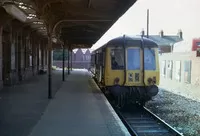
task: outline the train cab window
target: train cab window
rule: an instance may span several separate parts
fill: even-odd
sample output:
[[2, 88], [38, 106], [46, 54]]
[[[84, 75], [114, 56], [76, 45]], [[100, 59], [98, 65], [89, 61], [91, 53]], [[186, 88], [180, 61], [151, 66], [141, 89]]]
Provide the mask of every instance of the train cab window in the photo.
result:
[[111, 68], [114, 70], [120, 70], [124, 69], [124, 53], [123, 49], [111, 49]]
[[145, 70], [156, 70], [156, 66], [155, 55], [155, 50], [153, 49], [145, 48], [144, 51], [144, 64]]

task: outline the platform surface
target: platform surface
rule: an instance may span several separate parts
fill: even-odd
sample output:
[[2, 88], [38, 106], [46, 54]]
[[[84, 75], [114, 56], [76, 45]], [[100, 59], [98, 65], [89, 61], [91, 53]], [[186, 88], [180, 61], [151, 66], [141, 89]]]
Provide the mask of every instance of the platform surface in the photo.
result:
[[74, 70], [68, 77], [49, 104], [40, 120], [37, 124], [32, 130], [29, 136], [128, 136], [130, 135], [127, 130], [118, 117], [108, 102], [105, 97], [98, 88], [88, 72], [85, 70]]
[[[19, 83], [12, 86], [4, 86], [4, 87], [0, 92], [0, 136], [28, 136], [30, 133], [33, 127], [37, 124], [49, 103], [48, 96], [48, 81], [47, 74], [43, 75], [37, 75], [27, 78], [29, 79], [24, 80]], [[52, 91], [53, 97], [62, 85], [62, 71], [52, 71]]]

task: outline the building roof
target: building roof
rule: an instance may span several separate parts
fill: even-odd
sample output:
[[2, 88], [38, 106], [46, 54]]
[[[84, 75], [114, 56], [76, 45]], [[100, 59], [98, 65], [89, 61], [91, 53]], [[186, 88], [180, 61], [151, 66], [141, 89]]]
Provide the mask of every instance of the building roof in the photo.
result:
[[92, 52], [91, 49], [86, 48], [88, 49], [80, 48], [75, 48], [77, 49], [73, 49], [73, 53], [77, 53], [75, 52], [80, 51], [84, 54], [89, 53], [87, 52], [91, 53]]
[[161, 37], [160, 35], [149, 35], [149, 39], [153, 40], [154, 42], [158, 44], [158, 46], [164, 46], [169, 45], [170, 46], [174, 44], [183, 40], [184, 39], [182, 39], [177, 35], [165, 35]]

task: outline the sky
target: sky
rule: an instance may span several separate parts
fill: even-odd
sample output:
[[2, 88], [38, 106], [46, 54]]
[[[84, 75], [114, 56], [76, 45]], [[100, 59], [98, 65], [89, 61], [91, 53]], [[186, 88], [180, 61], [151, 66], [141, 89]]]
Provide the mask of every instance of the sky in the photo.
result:
[[131, 35], [139, 35], [144, 28], [145, 32], [146, 32], [147, 9], [149, 9], [149, 34], [152, 35], [158, 34], [162, 30], [164, 31], [164, 35], [176, 35], [181, 28], [182, 31], [184, 40], [188, 40], [194, 38], [200, 38], [200, 0], [139, 0], [119, 19], [91, 48], [93, 50], [101, 46], [107, 42], [111, 39], [124, 34]]

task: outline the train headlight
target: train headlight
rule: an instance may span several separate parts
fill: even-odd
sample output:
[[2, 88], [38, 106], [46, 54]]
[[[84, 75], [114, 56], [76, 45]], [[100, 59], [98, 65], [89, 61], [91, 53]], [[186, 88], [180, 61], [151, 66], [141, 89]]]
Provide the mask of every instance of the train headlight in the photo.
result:
[[152, 78], [148, 78], [147, 82], [148, 80], [148, 84], [151, 84], [153, 80]]
[[148, 84], [155, 84], [156, 82], [156, 77], [152, 77], [154, 78], [148, 78], [147, 82], [148, 80]]
[[153, 83], [156, 84], [156, 77], [154, 75], [153, 79]]
[[134, 74], [130, 73], [128, 75], [128, 80], [129, 82], [133, 82], [133, 75]]
[[115, 85], [119, 84], [120, 79], [117, 77], [114, 79], [114, 83]]

